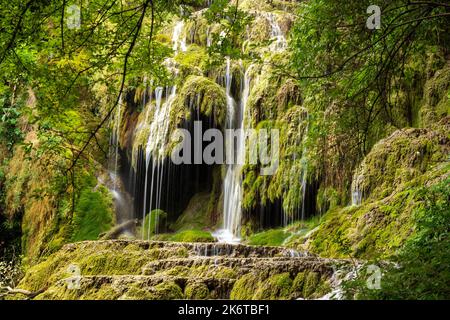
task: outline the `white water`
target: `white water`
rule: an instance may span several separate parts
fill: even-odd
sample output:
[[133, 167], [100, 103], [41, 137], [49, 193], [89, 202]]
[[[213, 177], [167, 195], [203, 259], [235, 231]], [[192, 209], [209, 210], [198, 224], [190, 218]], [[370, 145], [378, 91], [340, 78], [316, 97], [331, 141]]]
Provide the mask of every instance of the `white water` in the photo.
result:
[[361, 184], [363, 179], [363, 175], [358, 172], [358, 170], [357, 170], [354, 175], [351, 187], [351, 191], [352, 205], [360, 205], [362, 202], [363, 197], [363, 193], [361, 189]]
[[276, 52], [285, 50], [287, 47], [287, 41], [285, 36], [282, 31], [280, 26], [278, 23], [276, 14], [269, 12], [267, 12], [263, 14], [269, 23], [271, 27], [271, 38], [274, 42], [270, 45], [270, 49]]
[[[187, 51], [186, 40], [186, 36], [184, 33], [184, 25], [185, 25], [184, 21], [180, 21], [175, 25], [172, 37], [173, 49], [173, 50], [176, 54], [179, 50], [179, 49], [183, 52]], [[182, 36], [183, 33], [183, 38]]]
[[[149, 126], [149, 134], [145, 150], [145, 180], [142, 217], [144, 222], [146, 214], [150, 214], [149, 219], [149, 225], [147, 229], [147, 238], [150, 238], [151, 232], [150, 226], [152, 219], [151, 215], [153, 210], [161, 207], [161, 202], [164, 172], [164, 159], [166, 156], [166, 146], [168, 142], [168, 137], [170, 122], [170, 113], [172, 105], [177, 93], [177, 86], [165, 87], [166, 96], [163, 103], [164, 87], [157, 87], [155, 90], [155, 104], [153, 113], [153, 117]], [[186, 38], [184, 34], [184, 22], [180, 21], [175, 24], [172, 36], [173, 49], [176, 55], [179, 51], [187, 51]], [[175, 79], [178, 73], [174, 60], [169, 58], [165, 62], [166, 67], [172, 74]], [[149, 170], [151, 170], [151, 175], [150, 190], [148, 190], [148, 178]], [[142, 227], [142, 238], [145, 238], [145, 231]], [[156, 222], [154, 232], [157, 233], [157, 224]], [[151, 199], [147, 207], [147, 199]]]
[[301, 169], [301, 178], [302, 198], [301, 219], [303, 222], [305, 219], [305, 202], [306, 198], [307, 178], [308, 171], [307, 168], [308, 167], [307, 152], [308, 152], [306, 142], [308, 136], [309, 126], [309, 114], [307, 114], [306, 119], [303, 121], [306, 121], [306, 127], [303, 135], [302, 148]]
[[116, 106], [113, 122], [112, 134], [110, 143], [112, 156], [114, 160], [112, 168], [110, 168], [110, 176], [113, 182], [113, 190], [116, 192], [119, 184], [118, 178], [119, 179], [118, 171], [119, 169], [118, 160], [119, 162], [119, 149], [120, 127], [121, 122], [122, 102], [122, 95], [120, 95], [117, 107]]
[[132, 212], [132, 205], [124, 192], [119, 172], [120, 168], [119, 162], [120, 126], [121, 128], [123, 104], [122, 95], [120, 94], [118, 103], [112, 118], [111, 119], [110, 127], [112, 128], [112, 132], [110, 140], [109, 155], [109, 161], [108, 170], [111, 183], [108, 187], [114, 201], [114, 205], [115, 209], [117, 222], [121, 223], [129, 220]]
[[[235, 145], [233, 137], [226, 137], [227, 141], [227, 148], [231, 148], [234, 152], [227, 153], [227, 156], [233, 154], [236, 161], [227, 161], [227, 170], [224, 182], [224, 199], [223, 222], [223, 228], [214, 233], [219, 242], [232, 243], [236, 243], [240, 242], [240, 236], [242, 213], [242, 166], [244, 162], [246, 149], [245, 148], [245, 134], [239, 134]], [[227, 126], [231, 129], [245, 129], [244, 122], [248, 97], [250, 89], [250, 79], [248, 70], [245, 72], [244, 85], [243, 84], [240, 106], [240, 110], [237, 110], [237, 105], [231, 94], [232, 75], [231, 72], [231, 60], [227, 58], [225, 81], [227, 101]]]

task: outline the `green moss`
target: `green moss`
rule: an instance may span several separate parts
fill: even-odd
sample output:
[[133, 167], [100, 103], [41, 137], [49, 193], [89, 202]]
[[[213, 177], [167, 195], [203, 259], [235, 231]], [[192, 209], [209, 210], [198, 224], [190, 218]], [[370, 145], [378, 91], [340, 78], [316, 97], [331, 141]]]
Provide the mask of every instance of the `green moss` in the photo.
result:
[[253, 299], [255, 292], [258, 287], [259, 280], [257, 276], [253, 273], [249, 273], [244, 275], [236, 281], [231, 291], [230, 295], [230, 299], [235, 300], [249, 300]]
[[379, 199], [385, 197], [393, 192], [395, 187], [400, 187], [406, 182], [424, 173], [440, 162], [446, 161], [448, 152], [448, 138], [438, 132], [426, 129], [406, 129], [396, 131], [389, 137], [378, 142], [371, 151], [365, 158], [355, 174], [354, 187], [358, 187], [361, 191], [365, 199]]
[[166, 271], [165, 270], [165, 274], [172, 276], [185, 277], [189, 276], [190, 272], [190, 268], [189, 268], [185, 266], [177, 266], [175, 267], [170, 269]]
[[49, 255], [50, 254], [54, 252], [55, 252], [61, 248], [65, 244], [69, 241], [72, 235], [72, 230], [71, 226], [67, 225], [64, 225], [59, 227], [59, 231], [55, 234], [49, 242], [47, 246]]
[[[120, 252], [102, 251], [104, 252], [93, 253], [87, 257], [81, 258], [77, 264], [82, 272], [87, 275], [96, 275], [101, 274], [106, 275], [137, 274], [141, 273], [142, 267], [149, 261], [149, 257], [143, 255], [139, 252], [129, 252], [126, 254]], [[150, 254], [150, 259], [154, 258]]]
[[225, 123], [226, 113], [226, 97], [224, 89], [216, 83], [205, 77], [199, 76], [189, 76], [185, 81], [172, 107], [171, 114], [171, 119], [172, 125], [177, 126], [182, 123], [182, 121], [190, 118], [190, 112], [189, 108], [192, 102], [194, 105], [194, 109], [206, 117], [210, 117], [214, 124], [223, 128]]
[[156, 293], [154, 297], [158, 300], [166, 300], [183, 299], [183, 293], [181, 289], [175, 282], [171, 281], [166, 281], [164, 282], [159, 284], [155, 286]]
[[193, 229], [201, 229], [206, 227], [210, 225], [210, 219], [208, 209], [208, 204], [210, 200], [211, 194], [206, 192], [195, 194], [191, 199], [187, 207], [174, 224], [171, 225], [171, 229], [178, 231]]
[[134, 245], [130, 246], [125, 242], [103, 241], [97, 241], [95, 242], [84, 242], [67, 245], [41, 262], [28, 269], [25, 276], [20, 282], [19, 287], [27, 290], [36, 291], [67, 277], [67, 273], [70, 266], [75, 266], [79, 268], [81, 275], [141, 275], [144, 271], [144, 267], [156, 259], [179, 258], [187, 257], [187, 251], [185, 248], [176, 250], [165, 249], [152, 246], [148, 249]]
[[[289, 109], [284, 112], [273, 111], [274, 114], [278, 114], [278, 118], [274, 120], [265, 120], [257, 122], [256, 129], [265, 129], [266, 130], [277, 129], [279, 133], [279, 164], [275, 173], [269, 176], [262, 176], [260, 173], [261, 165], [245, 165], [243, 171], [244, 176], [243, 187], [243, 208], [249, 210], [255, 209], [259, 205], [264, 205], [281, 200], [283, 209], [288, 216], [294, 217], [302, 206], [303, 185], [301, 177], [307, 172], [314, 172], [310, 166], [309, 154], [304, 154], [304, 143], [306, 143], [306, 133], [308, 114], [306, 109], [297, 105], [282, 107]], [[309, 183], [310, 177], [305, 177]], [[280, 100], [284, 101], [286, 97]]]
[[209, 290], [207, 286], [203, 283], [197, 282], [191, 282], [186, 286], [185, 291], [185, 298], [190, 299], [200, 300], [201, 299], [207, 299], [209, 295]]
[[283, 229], [272, 229], [255, 234], [249, 237], [248, 241], [247, 239], [248, 244], [253, 245], [259, 245], [278, 246], [282, 245], [285, 240], [291, 235]]
[[303, 286], [303, 297], [308, 298], [316, 291], [320, 281], [320, 276], [318, 273], [314, 272], [308, 272], [305, 278]]
[[426, 82], [424, 90], [423, 105], [420, 110], [421, 122], [422, 126], [427, 126], [434, 127], [437, 122], [444, 117], [450, 115], [450, 101], [449, 94], [450, 72], [450, 64], [448, 63], [441, 69], [435, 72], [434, 76]]
[[[121, 300], [155, 300], [155, 294], [152, 292], [148, 290], [141, 288], [140, 289], [137, 285], [133, 285], [126, 293], [126, 294], [121, 297]], [[106, 290], [107, 297], [108, 295], [110, 290], [109, 290], [107, 292]]]
[[231, 299], [241, 300], [262, 299], [266, 300], [281, 299], [290, 299], [292, 294], [293, 282], [288, 272], [284, 273], [276, 274], [268, 277], [261, 274], [251, 273], [246, 274], [237, 280], [234, 285], [230, 295]]
[[167, 228], [166, 229], [167, 219], [167, 213], [160, 209], [154, 209], [151, 213], [147, 214], [141, 227], [137, 229], [137, 235], [144, 235], [144, 239], [148, 239], [149, 235], [151, 237], [156, 234], [161, 232], [165, 232]]
[[292, 291], [292, 280], [289, 273], [282, 273], [280, 274], [274, 275], [270, 277], [261, 283], [259, 287], [256, 291], [254, 297], [256, 299], [271, 300], [280, 299], [284, 300], [289, 299]]
[[316, 202], [317, 204], [317, 209], [319, 213], [323, 214], [327, 212], [328, 210], [332, 210], [338, 206], [343, 204], [343, 196], [335, 189], [331, 187], [321, 187], [318, 191]]
[[303, 290], [305, 282], [306, 277], [308, 273], [309, 272], [305, 271], [303, 272], [299, 272], [294, 279], [292, 287], [292, 291], [298, 293], [299, 293], [299, 297], [303, 297]]
[[205, 231], [197, 230], [184, 230], [173, 235], [169, 238], [171, 241], [180, 242], [214, 242], [214, 238], [212, 237], [211, 233]]
[[179, 52], [175, 58], [175, 60], [179, 65], [183, 74], [190, 75], [194, 74], [201, 75], [206, 71], [207, 64], [208, 60], [208, 56], [206, 50], [202, 47], [194, 44], [189, 46], [186, 52]]
[[112, 199], [107, 189], [103, 186], [99, 186], [96, 191], [89, 187], [83, 190], [82, 191], [76, 207], [75, 214], [73, 220], [73, 230], [72, 241], [93, 240], [97, 239], [100, 234], [109, 230], [113, 226], [114, 218], [112, 207]]
[[406, 240], [414, 234], [415, 226], [412, 216], [412, 212], [424, 204], [420, 200], [420, 190], [423, 185], [432, 185], [440, 181], [449, 170], [449, 166], [444, 163], [435, 167], [424, 175], [418, 176], [410, 181], [399, 186], [393, 193], [378, 201], [366, 202], [362, 205], [335, 209], [330, 211], [323, 217], [320, 225], [307, 241], [306, 249], [326, 257], [349, 258], [354, 257], [368, 259], [377, 257], [387, 258], [393, 255], [402, 247]]
[[206, 278], [223, 279], [234, 279], [238, 276], [235, 270], [229, 267], [221, 266], [202, 265], [200, 266], [194, 266], [190, 268], [190, 275], [196, 277]]

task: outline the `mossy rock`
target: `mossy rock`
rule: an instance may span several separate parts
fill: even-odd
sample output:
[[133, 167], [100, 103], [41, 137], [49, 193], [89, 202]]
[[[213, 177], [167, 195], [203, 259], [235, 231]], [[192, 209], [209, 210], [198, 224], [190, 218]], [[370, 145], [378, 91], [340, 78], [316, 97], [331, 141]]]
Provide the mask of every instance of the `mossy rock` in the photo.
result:
[[241, 300], [250, 300], [254, 299], [259, 300], [274, 300], [279, 299], [283, 300], [290, 299], [292, 295], [293, 285], [293, 281], [288, 272], [266, 276], [265, 273], [253, 272], [244, 275], [237, 280], [234, 285], [230, 295], [230, 299]]
[[186, 248], [181, 248], [170, 250], [166, 248], [160, 248], [157, 244], [153, 244], [148, 247], [144, 246], [139, 246], [133, 242], [118, 240], [109, 241], [83, 242], [65, 245], [62, 249], [47, 257], [41, 262], [28, 269], [24, 277], [20, 282], [19, 287], [34, 292], [40, 290], [69, 276], [68, 270], [74, 267], [79, 269], [81, 275], [108, 275], [112, 276], [121, 275], [138, 275], [142, 274], [146, 265], [158, 259], [177, 258], [185, 258], [188, 254]]
[[[118, 299], [121, 300], [155, 300], [155, 294], [149, 290], [141, 288], [136, 285], [134, 285], [123, 295]], [[106, 294], [108, 291], [105, 290]]]
[[151, 213], [147, 214], [140, 228], [137, 229], [137, 235], [139, 236], [143, 235], [143, 239], [149, 239], [149, 235], [151, 237], [156, 234], [166, 232], [167, 228], [167, 213], [160, 209], [154, 209]]
[[226, 279], [235, 279], [237, 276], [237, 271], [232, 268], [224, 266], [218, 266], [203, 265], [199, 266], [194, 266], [190, 268], [190, 272], [191, 276], [199, 277], [203, 278]]
[[207, 299], [209, 295], [209, 290], [207, 286], [203, 283], [199, 282], [192, 282], [187, 284], [184, 294], [185, 294], [185, 298], [189, 299], [200, 300]]
[[208, 59], [207, 53], [205, 49], [197, 45], [194, 44], [189, 46], [187, 52], [179, 52], [175, 58], [175, 60], [179, 65], [180, 70], [181, 68], [182, 75], [191, 75], [195, 74], [200, 76], [204, 74], [208, 70], [206, 70]]
[[194, 107], [193, 111], [197, 111], [206, 117], [211, 118], [214, 124], [219, 127], [224, 127], [227, 111], [226, 106], [227, 104], [225, 90], [219, 85], [206, 77], [193, 75], [186, 78], [180, 91], [172, 106], [171, 117], [172, 126], [178, 126], [185, 120], [189, 120], [191, 113], [190, 107]]
[[259, 281], [258, 276], [253, 273], [248, 273], [239, 278], [235, 283], [230, 294], [230, 299], [235, 300], [249, 300], [253, 299], [254, 294], [258, 287]]
[[169, 239], [170, 241], [181, 242], [214, 242], [215, 240], [213, 236], [209, 232], [200, 230], [184, 230], [172, 235]]
[[168, 300], [183, 299], [183, 293], [181, 288], [175, 282], [171, 281], [166, 281], [162, 283], [155, 286], [155, 294], [154, 296], [155, 300]]
[[291, 234], [283, 229], [271, 229], [273, 230], [269, 230], [254, 234], [248, 238], [247, 243], [251, 245], [260, 245], [275, 246], [279, 246], [283, 244], [283, 243]]
[[[407, 182], [419, 176], [427, 171], [437, 164], [447, 160], [450, 149], [450, 142], [449, 138], [439, 132], [427, 129], [406, 129], [396, 131], [389, 137], [378, 142], [364, 159], [362, 163], [355, 173], [353, 189], [358, 189], [362, 192], [364, 199], [381, 199], [392, 193], [395, 189], [401, 187]], [[403, 179], [406, 173], [407, 178]]]
[[432, 78], [426, 82], [424, 90], [423, 105], [420, 110], [421, 124], [428, 127], [435, 127], [436, 123], [443, 118], [450, 115], [450, 96], [449, 92], [450, 78], [450, 62], [447, 62], [443, 68], [435, 72]]
[[319, 274], [315, 272], [308, 272], [304, 280], [303, 289], [303, 297], [308, 298], [312, 295], [313, 295], [317, 288], [319, 284], [320, 280], [320, 274]]
[[171, 229], [177, 231], [187, 230], [191, 229], [201, 229], [210, 226], [210, 219], [208, 209], [208, 205], [210, 201], [211, 194], [206, 192], [195, 194], [191, 199], [187, 207], [184, 211], [178, 218], [175, 223], [171, 224]]
[[276, 274], [261, 282], [259, 286], [254, 295], [254, 299], [261, 300], [274, 300], [276, 299], [285, 300], [289, 299], [292, 291], [292, 280], [289, 273], [283, 273], [279, 274]]
[[299, 247], [326, 257], [343, 258], [349, 258], [353, 257], [367, 259], [392, 257], [415, 232], [415, 224], [413, 220], [413, 213], [423, 205], [420, 195], [421, 189], [424, 185], [431, 186], [445, 179], [450, 174], [450, 165], [444, 162], [434, 166], [431, 170], [408, 181], [390, 190], [391, 193], [386, 195], [381, 193], [384, 198], [374, 201], [367, 200], [361, 205], [333, 209], [326, 213], [317, 229], [305, 239], [303, 245], [298, 238]]

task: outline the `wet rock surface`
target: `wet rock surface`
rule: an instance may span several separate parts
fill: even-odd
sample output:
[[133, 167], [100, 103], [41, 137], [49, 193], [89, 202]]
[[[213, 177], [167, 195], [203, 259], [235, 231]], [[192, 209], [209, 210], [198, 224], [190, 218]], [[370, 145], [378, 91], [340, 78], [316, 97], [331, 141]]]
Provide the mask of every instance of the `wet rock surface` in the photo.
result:
[[62, 249], [28, 270], [19, 287], [31, 291], [46, 290], [34, 299], [231, 299], [274, 299], [319, 298], [332, 291], [334, 285], [332, 279], [336, 269], [349, 265], [347, 261], [320, 258], [306, 252], [300, 252], [281, 247], [268, 247], [224, 244], [220, 243], [183, 243], [156, 241], [114, 240], [80, 242], [66, 245]]

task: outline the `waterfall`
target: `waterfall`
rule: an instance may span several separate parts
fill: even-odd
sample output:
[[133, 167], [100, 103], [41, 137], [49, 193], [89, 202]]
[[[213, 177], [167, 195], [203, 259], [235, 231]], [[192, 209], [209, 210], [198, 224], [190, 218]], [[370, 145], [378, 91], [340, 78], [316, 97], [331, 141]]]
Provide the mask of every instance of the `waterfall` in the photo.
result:
[[351, 187], [351, 193], [352, 205], [360, 205], [362, 202], [363, 197], [363, 193], [361, 189], [362, 179], [363, 181], [363, 175], [357, 171], [356, 171], [354, 175]]
[[206, 31], [206, 45], [209, 49], [210, 46], [211, 48], [212, 40], [211, 27], [208, 27]]
[[287, 47], [287, 42], [286, 38], [283, 33], [279, 24], [278, 23], [276, 14], [269, 12], [267, 12], [263, 14], [269, 23], [271, 27], [271, 35], [270, 33], [271, 39], [275, 41], [270, 45], [270, 49], [276, 52], [285, 50]]
[[[144, 190], [142, 218], [144, 223], [146, 214], [149, 214], [147, 234], [147, 238], [150, 238], [151, 232], [152, 210], [161, 208], [161, 202], [164, 172], [165, 172], [164, 161], [166, 154], [166, 147], [169, 138], [168, 136], [170, 124], [170, 113], [172, 104], [176, 97], [177, 91], [177, 85], [165, 87], [157, 87], [154, 92], [155, 102], [153, 116], [149, 126], [149, 133], [145, 149], [145, 167]], [[175, 24], [172, 36], [174, 55], [180, 51], [187, 51], [185, 36], [182, 36], [184, 29], [184, 22], [180, 21]], [[165, 60], [165, 66], [172, 74], [175, 79], [178, 73], [174, 60], [171, 57]], [[142, 231], [142, 238], [145, 239], [145, 229], [143, 226]], [[151, 169], [151, 180], [149, 184], [148, 177]], [[154, 232], [157, 233], [157, 220]], [[164, 92], [166, 96], [163, 103]]]
[[116, 108], [110, 123], [110, 127], [112, 128], [112, 133], [110, 138], [109, 157], [109, 163], [108, 167], [109, 175], [112, 184], [108, 186], [113, 198], [117, 222], [122, 223], [130, 219], [130, 204], [127, 197], [123, 193], [119, 170], [120, 170], [119, 162], [120, 158], [119, 152], [120, 136], [120, 130], [122, 119], [122, 103], [123, 105], [122, 95], [120, 95]]
[[[308, 172], [308, 153], [307, 142], [309, 127], [309, 115], [306, 109], [302, 108], [302, 112], [299, 117], [298, 124], [296, 129], [298, 133], [301, 133], [301, 136], [297, 136], [294, 140], [290, 142], [293, 145], [301, 146], [301, 157], [297, 159], [297, 151], [293, 155], [293, 164], [291, 167], [289, 183], [296, 186], [300, 184], [298, 192], [296, 190], [296, 201], [294, 202], [284, 209], [283, 222], [283, 226], [286, 227], [298, 220], [304, 220], [306, 216], [306, 196]], [[298, 173], [300, 170], [300, 176]]]
[[[214, 234], [220, 242], [232, 243], [236, 243], [240, 241], [240, 233], [242, 213], [242, 167], [244, 163], [246, 150], [245, 147], [245, 135], [243, 130], [238, 134], [236, 144], [233, 136], [226, 135], [227, 150], [232, 151], [227, 153], [227, 164], [226, 175], [224, 181], [224, 194], [223, 227]], [[229, 129], [245, 129], [244, 122], [247, 102], [250, 89], [250, 85], [249, 68], [245, 73], [239, 111], [236, 103], [231, 95], [232, 74], [231, 73], [231, 62], [228, 57], [226, 60], [226, 70], [225, 81], [227, 101], [227, 128]], [[237, 161], [229, 161], [229, 155], [233, 155], [232, 159]]]
[[301, 169], [301, 178], [302, 198], [301, 219], [303, 222], [305, 219], [305, 202], [306, 198], [307, 178], [308, 171], [307, 168], [308, 165], [307, 160], [307, 147], [306, 143], [309, 129], [309, 114], [307, 114], [306, 119], [306, 127], [303, 135], [302, 144], [302, 148]]
[[177, 22], [174, 28], [172, 39], [173, 46], [173, 50], [176, 54], [180, 48], [182, 52], [183, 52], [187, 51], [186, 40], [186, 35], [182, 36], [183, 30], [184, 32], [184, 27], [185, 23], [181, 20], [182, 21]]
[[120, 128], [121, 122], [122, 96], [120, 94], [118, 104], [115, 110], [113, 122], [112, 134], [110, 144], [111, 147], [110, 154], [114, 160], [113, 166], [110, 170], [110, 176], [113, 182], [113, 191], [117, 191], [117, 188], [119, 183], [118, 179], [119, 175], [118, 176], [119, 164], [118, 165], [119, 158]]

